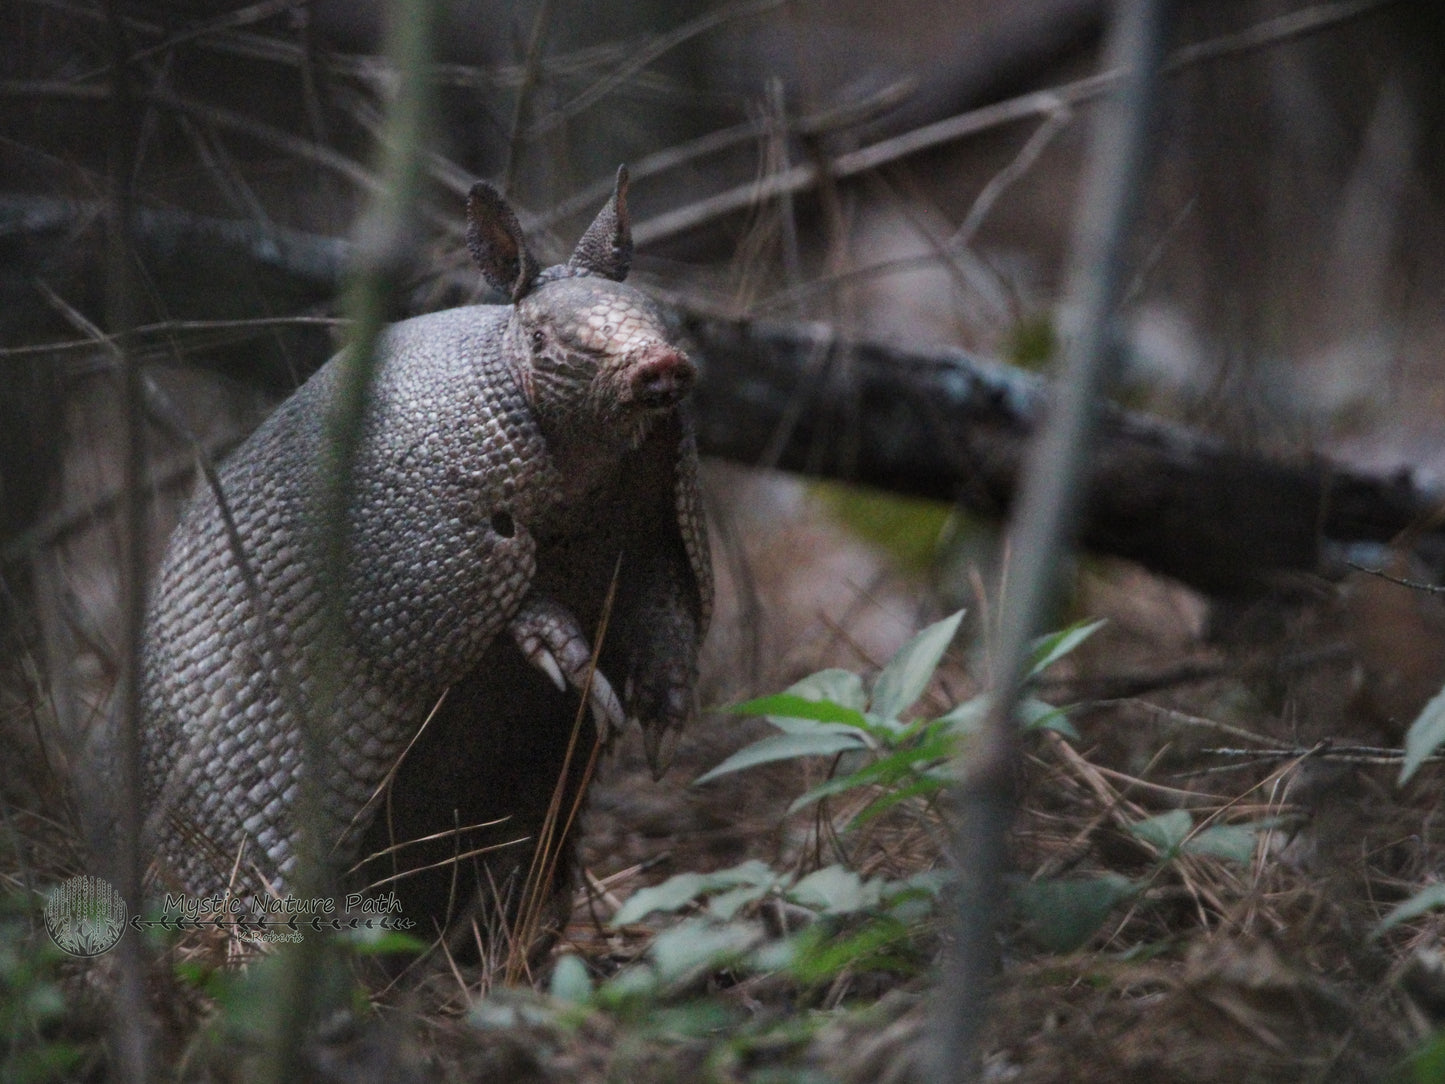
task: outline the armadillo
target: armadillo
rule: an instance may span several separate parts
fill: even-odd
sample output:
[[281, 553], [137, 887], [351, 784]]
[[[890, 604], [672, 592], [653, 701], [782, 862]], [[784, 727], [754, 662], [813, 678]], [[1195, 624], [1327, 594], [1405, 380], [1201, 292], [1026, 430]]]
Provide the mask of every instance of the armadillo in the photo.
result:
[[[696, 373], [653, 300], [624, 282], [632, 256], [626, 171], [566, 264], [540, 269], [507, 202], [482, 181], [468, 195], [468, 247], [485, 277], [511, 304], [467, 306], [404, 320], [383, 332], [350, 492], [345, 565], [338, 578], [345, 630], [327, 658], [336, 688], [326, 717], [313, 722], [325, 744], [323, 777], [313, 780], [323, 835], [341, 866], [374, 856], [353, 878], [393, 881], [409, 918], [441, 926], [476, 891], [494, 897], [524, 869], [580, 719], [583, 730], [565, 780], [574, 798], [594, 739], [635, 720], [656, 774], [692, 705], [699, 645], [708, 625], [712, 591], [708, 546], [697, 488], [697, 456], [684, 398]], [[310, 529], [328, 411], [339, 389], [335, 358], [292, 395], [219, 467], [219, 488], [200, 486], [175, 528], [156, 579], [144, 646], [142, 748], [146, 827], [164, 884], [207, 896], [233, 885], [285, 892], [297, 863], [297, 795], [309, 762], [298, 718], [319, 688], [324, 569]]]

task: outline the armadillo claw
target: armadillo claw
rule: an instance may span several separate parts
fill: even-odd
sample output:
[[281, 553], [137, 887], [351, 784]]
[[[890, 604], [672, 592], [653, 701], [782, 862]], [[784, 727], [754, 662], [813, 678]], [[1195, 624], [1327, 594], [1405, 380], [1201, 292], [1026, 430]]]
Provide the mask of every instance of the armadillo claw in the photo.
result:
[[601, 734], [608, 735], [620, 732], [624, 725], [624, 715], [621, 703], [611, 685], [602, 672], [598, 670], [592, 673], [590, 691], [591, 711]]
[[567, 687], [563, 674], [555, 658], [547, 648], [539, 643], [530, 655], [530, 661], [550, 678], [558, 691], [565, 692]]
[[607, 677], [593, 667], [591, 650], [573, 615], [563, 605], [544, 597], [527, 599], [512, 620], [510, 628], [513, 639], [529, 662], [545, 674], [561, 692], [570, 685], [580, 693], [587, 691], [594, 719], [602, 730], [621, 729], [625, 720], [621, 703]]
[[680, 735], [680, 728], [674, 725], [662, 725], [653, 724], [641, 726], [645, 754], [654, 781], [660, 780], [670, 766], [675, 755]]

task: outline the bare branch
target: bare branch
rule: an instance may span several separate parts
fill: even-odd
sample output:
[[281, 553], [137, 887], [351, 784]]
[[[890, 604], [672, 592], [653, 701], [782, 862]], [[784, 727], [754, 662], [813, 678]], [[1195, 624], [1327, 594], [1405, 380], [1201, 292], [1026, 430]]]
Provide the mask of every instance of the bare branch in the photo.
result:
[[1354, 561], [1347, 561], [1348, 566], [1367, 575], [1376, 577], [1397, 585], [1432, 594], [1445, 594], [1445, 586], [1399, 577], [1386, 572], [1382, 569], [1368, 567]]
[[[1119, 69], [1108, 69], [1054, 88], [1032, 92], [944, 119], [835, 157], [826, 172], [837, 179], [853, 177], [910, 156], [1031, 117], [1053, 115], [1062, 108], [1077, 106], [1113, 89], [1123, 77]], [[823, 171], [810, 162], [636, 223], [633, 238], [640, 247], [670, 239], [762, 202], [806, 191], [819, 184]], [[1268, 46], [1318, 32], [1400, 0], [1341, 0], [1263, 23], [1239, 34], [1228, 35], [1179, 50], [1167, 60], [1164, 71], [1171, 74], [1200, 63]]]
[[754, 16], [781, 6], [787, 0], [752, 0], [743, 3], [736, 0], [711, 11], [653, 39], [644, 47], [633, 52], [619, 68], [537, 122], [526, 131], [527, 138], [534, 139], [563, 125], [578, 113], [591, 106], [665, 54], [683, 43], [735, 19]]
[[506, 159], [502, 173], [501, 192], [504, 197], [511, 197], [521, 155], [521, 148], [527, 128], [526, 122], [531, 110], [533, 96], [537, 86], [546, 36], [551, 27], [553, 0], [541, 0], [534, 19], [523, 70], [523, 80], [518, 90], [508, 139]]

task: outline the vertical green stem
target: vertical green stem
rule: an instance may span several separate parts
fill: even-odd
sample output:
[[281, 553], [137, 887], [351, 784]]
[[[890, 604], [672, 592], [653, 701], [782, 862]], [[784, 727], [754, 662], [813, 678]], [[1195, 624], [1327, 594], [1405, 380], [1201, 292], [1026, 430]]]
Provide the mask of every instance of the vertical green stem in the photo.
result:
[[1016, 707], [1028, 665], [1031, 641], [1039, 634], [1055, 585], [1056, 571], [1075, 534], [1097, 426], [1098, 402], [1116, 370], [1115, 312], [1122, 295], [1128, 241], [1143, 191], [1159, 72], [1164, 53], [1169, 0], [1116, 0], [1105, 65], [1124, 73], [1114, 96], [1100, 104], [1086, 164], [1066, 293], [1082, 324], [1065, 348], [1061, 377], [1043, 431], [1031, 452], [1018, 508], [1010, 526], [1012, 553], [1009, 587], [991, 679], [991, 711], [977, 741], [968, 745], [953, 803], [956, 812], [955, 857], [959, 872], [957, 934], [941, 1007], [939, 1080], [972, 1081], [979, 1077], [981, 1037], [996, 961], [1018, 755]]
[[[348, 514], [354, 491], [353, 472], [361, 443], [365, 415], [378, 362], [377, 346], [386, 318], [417, 245], [416, 210], [422, 200], [424, 157], [435, 91], [428, 72], [439, 5], [437, 0], [394, 0], [390, 14], [388, 52], [397, 75], [396, 94], [389, 107], [381, 136], [381, 189], [358, 227], [356, 261], [342, 303], [352, 322], [351, 341], [340, 359], [336, 392], [324, 422], [323, 460], [318, 466], [318, 485], [312, 496], [314, 510], [312, 543], [321, 559], [324, 611], [313, 689], [299, 718], [305, 764], [297, 807], [297, 866], [292, 890], [301, 898], [336, 898], [337, 879], [328, 855], [331, 847], [322, 781], [335, 770], [328, 735], [335, 719], [342, 678], [338, 663], [345, 633], [344, 600], [340, 589], [347, 564]], [[289, 952], [276, 1005], [274, 1039], [263, 1079], [284, 1082], [303, 1078], [301, 1052], [307, 1026], [314, 1020], [323, 976], [329, 971], [329, 945], [312, 933]]]
[[[104, 323], [120, 355], [125, 443], [123, 483], [120, 597], [122, 665], [113, 700], [112, 721], [117, 753], [117, 794], [111, 797], [116, 847], [114, 859], [119, 891], [134, 914], [141, 907], [142, 867], [140, 851], [140, 714], [141, 646], [145, 613], [147, 557], [146, 457], [141, 362], [132, 351], [123, 349], [123, 333], [138, 322], [137, 287], [134, 268], [132, 185], [137, 147], [136, 99], [132, 91], [128, 43], [118, 4], [112, 1], [106, 7], [111, 66], [111, 109], [107, 171], [107, 213]], [[117, 1059], [117, 1079], [138, 1084], [148, 1079], [149, 1047], [144, 1017], [120, 1007], [113, 1022]], [[121, 941], [118, 1007], [144, 1003], [144, 945], [132, 936]]]

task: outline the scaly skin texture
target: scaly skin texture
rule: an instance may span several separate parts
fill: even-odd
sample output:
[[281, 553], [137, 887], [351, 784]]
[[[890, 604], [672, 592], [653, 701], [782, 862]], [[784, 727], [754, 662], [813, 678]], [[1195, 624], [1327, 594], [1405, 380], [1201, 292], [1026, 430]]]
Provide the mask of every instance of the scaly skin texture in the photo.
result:
[[[334, 714], [319, 721], [331, 768], [318, 780], [325, 834], [342, 866], [401, 842], [450, 831], [448, 837], [374, 857], [352, 881], [361, 884], [441, 862], [443, 868], [394, 881], [406, 916], [443, 926], [470, 902], [515, 894], [580, 715], [585, 723], [566, 783], [574, 797], [598, 726], [636, 719], [654, 753], [690, 712], [697, 653], [712, 602], [708, 550], [696, 487], [696, 452], [680, 401], [694, 375], [648, 298], [622, 283], [629, 257], [623, 174], [618, 192], [565, 266], [537, 273], [508, 207], [485, 185], [472, 192], [473, 249], [485, 276], [511, 293], [514, 305], [461, 308], [405, 321], [387, 330], [355, 470], [347, 565], [340, 584], [346, 617]], [[337, 389], [333, 361], [283, 404], [220, 469], [221, 487], [242, 547], [231, 544], [214, 493], [201, 488], [178, 524], [159, 574], [146, 641], [143, 740], [148, 827], [166, 886], [208, 895], [227, 886], [239, 855], [242, 885], [285, 890], [294, 868], [298, 779], [308, 770], [295, 709], [315, 695], [323, 605], [311, 522], [324, 418]], [[594, 640], [615, 575], [615, 597], [586, 711], [580, 701]], [[512, 839], [526, 841], [459, 864], [445, 860]], [[455, 832], [500, 817], [500, 826]]]

